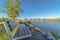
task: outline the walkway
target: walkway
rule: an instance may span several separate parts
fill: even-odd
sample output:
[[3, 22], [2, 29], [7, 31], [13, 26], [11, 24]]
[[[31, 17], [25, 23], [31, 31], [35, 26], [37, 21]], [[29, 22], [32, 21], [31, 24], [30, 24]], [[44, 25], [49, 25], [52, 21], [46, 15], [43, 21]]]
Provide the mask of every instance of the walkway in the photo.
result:
[[31, 32], [29, 30], [24, 24], [20, 24], [18, 29], [14, 37], [16, 39], [21, 39], [32, 36]]

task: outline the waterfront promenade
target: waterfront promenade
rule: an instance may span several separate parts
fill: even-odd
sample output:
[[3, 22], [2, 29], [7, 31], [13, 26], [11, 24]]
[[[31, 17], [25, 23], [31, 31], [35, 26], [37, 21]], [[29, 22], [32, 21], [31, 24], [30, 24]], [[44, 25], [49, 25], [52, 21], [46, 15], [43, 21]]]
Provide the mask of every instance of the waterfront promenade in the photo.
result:
[[[15, 40], [15, 39], [19, 39], [19, 40], [55, 40], [55, 39], [53, 39], [52, 37], [50, 37], [50, 35], [48, 35], [48, 33], [38, 28], [36, 26], [30, 23], [26, 23], [26, 22], [18, 22], [19, 24], [18, 26], [20, 27], [16, 30], [16, 32], [13, 38], [11, 37], [13, 39]], [[14, 23], [11, 24], [13, 28], [14, 28], [12, 24], [16, 25]], [[17, 23], [17, 22], [16, 22]], [[11, 35], [10, 36], [11, 36]]]

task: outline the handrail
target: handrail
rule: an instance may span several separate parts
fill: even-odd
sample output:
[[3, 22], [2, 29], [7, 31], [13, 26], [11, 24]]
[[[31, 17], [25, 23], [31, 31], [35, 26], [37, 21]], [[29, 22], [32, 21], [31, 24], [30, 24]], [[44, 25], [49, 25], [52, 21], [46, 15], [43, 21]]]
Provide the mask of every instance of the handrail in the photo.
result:
[[[15, 35], [17, 30], [18, 30], [19, 26], [17, 24], [15, 28], [14, 29], [14, 31], [13, 29], [11, 33], [12, 35], [13, 38], [14, 36]], [[7, 27], [9, 28], [8, 25]], [[5, 24], [5, 26], [6, 26], [6, 25]], [[5, 27], [5, 29], [6, 29], [6, 28]]]
[[[10, 40], [12, 40], [15, 35], [17, 30], [18, 30], [19, 27], [17, 25], [15, 29], [14, 27], [14, 30], [10, 31], [7, 23], [5, 22], [3, 22], [5, 27], [5, 29], [7, 32], [10, 38]], [[7, 24], [7, 25], [6, 26], [6, 24]]]
[[18, 30], [19, 27], [17, 25], [16, 28], [12, 31], [12, 35], [14, 38], [14, 34], [15, 35], [17, 30]]
[[[15, 28], [11, 31], [7, 22], [6, 20], [4, 23], [4, 25], [6, 30], [9, 36], [10, 40], [16, 39], [14, 40], [21, 39], [27, 37], [33, 36], [30, 34], [30, 31], [28, 34], [24, 35], [25, 33], [21, 36], [20, 35], [16, 36], [16, 34], [19, 28], [20, 28], [20, 24], [18, 23], [15, 27], [14, 25]], [[23, 27], [21, 32], [24, 31], [26, 31], [27, 34], [28, 29], [24, 28]], [[21, 34], [20, 31], [19, 34]], [[23, 26], [22, 23], [21, 25]], [[23, 31], [23, 29], [24, 29], [24, 30]], [[19, 36], [19, 37], [18, 38], [18, 36]]]

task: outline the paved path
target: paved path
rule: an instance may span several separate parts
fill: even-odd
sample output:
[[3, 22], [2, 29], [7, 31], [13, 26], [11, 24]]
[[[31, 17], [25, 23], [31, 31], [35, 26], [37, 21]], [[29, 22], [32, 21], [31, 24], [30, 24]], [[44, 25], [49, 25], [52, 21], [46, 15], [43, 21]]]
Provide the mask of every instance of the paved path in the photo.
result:
[[20, 24], [18, 29], [14, 37], [15, 38], [21, 37], [19, 38], [21, 39], [22, 38], [31, 36], [31, 32], [29, 30], [24, 24]]
[[[29, 35], [29, 32], [28, 31], [30, 30], [32, 34], [32, 36], [27, 38], [19, 39], [22, 40], [53, 40], [48, 38], [47, 39], [46, 35], [44, 35], [39, 31], [33, 28], [32, 28], [25, 24], [21, 24], [18, 26], [20, 26], [16, 33], [16, 34], [14, 38], [19, 37], [26, 36], [24, 35]], [[27, 29], [28, 28], [30, 29]], [[25, 29], [26, 29], [26, 30], [25, 31]], [[28, 32], [28, 33], [27, 34], [27, 32]]]
[[31, 30], [32, 36], [29, 40], [53, 40], [48, 38], [47, 37], [47, 36], [42, 34], [41, 32], [37, 30], [33, 27], [29, 27], [29, 25], [28, 24], [24, 24], [29, 28], [30, 32]]

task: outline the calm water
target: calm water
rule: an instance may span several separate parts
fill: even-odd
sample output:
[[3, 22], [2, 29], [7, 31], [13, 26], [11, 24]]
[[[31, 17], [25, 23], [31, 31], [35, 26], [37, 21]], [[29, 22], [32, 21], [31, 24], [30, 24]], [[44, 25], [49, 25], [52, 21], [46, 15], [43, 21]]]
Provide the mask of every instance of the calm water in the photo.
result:
[[48, 21], [38, 21], [40, 22], [36, 21], [31, 21], [32, 23], [33, 24], [46, 31], [48, 31], [56, 33], [60, 35], [60, 22], [56, 22]]

